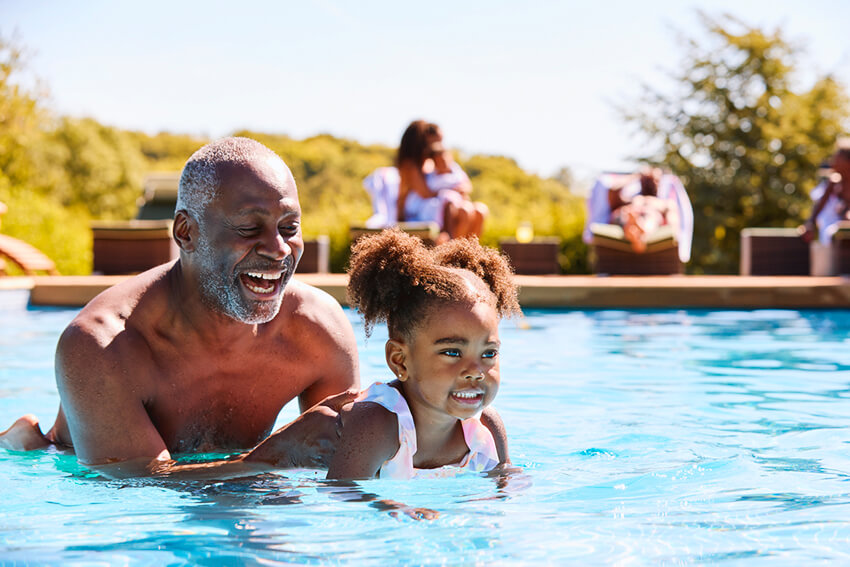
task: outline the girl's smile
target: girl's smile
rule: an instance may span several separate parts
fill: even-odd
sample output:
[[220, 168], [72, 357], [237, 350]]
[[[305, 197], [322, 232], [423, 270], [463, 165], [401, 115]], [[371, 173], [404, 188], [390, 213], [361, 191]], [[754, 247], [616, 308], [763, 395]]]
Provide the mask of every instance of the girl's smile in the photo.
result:
[[478, 301], [471, 306], [466, 302], [452, 302], [435, 307], [423, 324], [414, 331], [410, 340], [404, 347], [404, 362], [399, 368], [399, 376], [403, 383], [402, 387], [412, 412], [417, 419], [426, 418], [433, 422], [468, 418], [480, 411], [493, 400], [499, 388], [498, 333], [499, 316], [490, 302]]

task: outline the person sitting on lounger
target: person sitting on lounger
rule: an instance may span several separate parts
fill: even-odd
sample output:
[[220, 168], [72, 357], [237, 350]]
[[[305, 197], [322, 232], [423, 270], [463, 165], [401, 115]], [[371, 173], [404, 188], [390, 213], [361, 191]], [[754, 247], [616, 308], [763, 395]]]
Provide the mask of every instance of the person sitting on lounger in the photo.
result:
[[837, 149], [830, 159], [829, 164], [832, 170], [818, 186], [810, 193], [815, 203], [810, 217], [800, 228], [800, 234], [807, 243], [812, 240], [817, 230], [819, 234], [819, 240], [824, 244], [829, 244], [834, 230], [829, 230], [839, 222], [850, 220], [850, 138], [839, 141]]
[[[480, 234], [487, 212], [486, 206], [463, 198], [463, 194], [472, 190], [467, 176], [446, 154], [442, 146], [442, 131], [438, 125], [417, 119], [409, 125], [403, 134], [396, 161], [399, 177], [396, 206], [396, 218], [398, 222], [406, 221], [435, 222], [440, 226], [441, 234], [438, 241], [442, 242], [452, 238], [476, 237]], [[443, 163], [442, 171], [435, 171], [435, 163], [438, 159]], [[453, 179], [455, 184], [447, 186]]]

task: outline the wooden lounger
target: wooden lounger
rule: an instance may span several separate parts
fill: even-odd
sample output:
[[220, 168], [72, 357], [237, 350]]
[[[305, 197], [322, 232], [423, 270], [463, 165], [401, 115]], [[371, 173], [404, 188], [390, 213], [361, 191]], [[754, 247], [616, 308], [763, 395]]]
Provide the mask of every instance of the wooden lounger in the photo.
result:
[[679, 257], [678, 244], [673, 228], [668, 225], [662, 226], [647, 239], [647, 249], [641, 253], [635, 252], [627, 239], [621, 226], [609, 224], [593, 223], [590, 227], [592, 238], [591, 243], [594, 273], [618, 275], [659, 275], [683, 273], [684, 267]]
[[[434, 222], [402, 222], [394, 226], [407, 233], [420, 238], [426, 245], [434, 245], [439, 235], [439, 226]], [[362, 236], [379, 233], [385, 228], [370, 228], [363, 226], [351, 226], [349, 230], [350, 241], [353, 243]]]
[[8, 259], [22, 269], [26, 275], [36, 275], [40, 272], [46, 272], [51, 275], [59, 275], [54, 263], [51, 259], [36, 248], [25, 242], [9, 236], [0, 234], [0, 255]]

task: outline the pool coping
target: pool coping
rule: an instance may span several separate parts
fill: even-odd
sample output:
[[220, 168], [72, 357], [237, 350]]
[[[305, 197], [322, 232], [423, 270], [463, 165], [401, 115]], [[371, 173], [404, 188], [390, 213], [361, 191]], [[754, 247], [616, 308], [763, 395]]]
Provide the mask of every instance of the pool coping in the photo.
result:
[[[736, 308], [748, 309], [771, 308], [850, 308], [850, 277], [775, 276], [534, 276], [516, 275], [515, 279], [520, 288], [519, 300], [523, 307], [590, 308]], [[0, 289], [29, 289], [31, 305], [80, 307], [107, 288], [132, 276], [38, 276], [34, 277], [0, 277]], [[345, 290], [348, 277], [344, 274], [296, 274], [296, 279], [324, 290], [342, 304], [346, 305]]]

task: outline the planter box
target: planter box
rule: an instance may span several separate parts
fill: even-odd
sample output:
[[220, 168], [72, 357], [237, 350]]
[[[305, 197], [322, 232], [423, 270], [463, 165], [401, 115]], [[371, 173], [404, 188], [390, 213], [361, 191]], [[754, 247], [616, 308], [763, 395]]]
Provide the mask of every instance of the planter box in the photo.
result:
[[138, 273], [177, 258], [179, 254], [177, 245], [171, 237], [172, 220], [132, 220], [130, 221], [97, 221], [91, 223], [93, 239], [93, 272], [108, 275]]
[[501, 250], [509, 259], [516, 274], [537, 275], [558, 274], [560, 270], [558, 259], [560, 244], [560, 239], [556, 237], [541, 237], [527, 243], [521, 243], [514, 239], [502, 239], [499, 243]]
[[766, 276], [771, 275], [810, 275], [810, 245], [802, 239], [795, 228], [746, 228], [741, 231], [741, 246], [740, 275]]
[[297, 267], [297, 273], [329, 273], [330, 240], [328, 236], [324, 235], [320, 235], [314, 239], [304, 240], [304, 251]]

